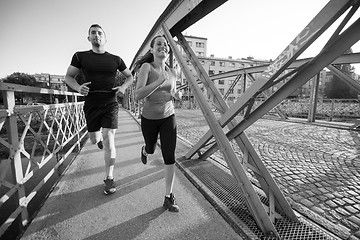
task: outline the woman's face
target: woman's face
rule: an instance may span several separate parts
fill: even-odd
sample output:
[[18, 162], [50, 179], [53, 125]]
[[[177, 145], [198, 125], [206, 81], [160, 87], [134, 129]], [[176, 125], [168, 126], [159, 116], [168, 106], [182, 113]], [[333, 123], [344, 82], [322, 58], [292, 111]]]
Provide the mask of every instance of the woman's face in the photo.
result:
[[166, 40], [164, 37], [157, 37], [154, 42], [154, 45], [152, 49], [152, 52], [155, 58], [156, 57], [163, 58], [168, 56], [169, 52], [170, 49]]

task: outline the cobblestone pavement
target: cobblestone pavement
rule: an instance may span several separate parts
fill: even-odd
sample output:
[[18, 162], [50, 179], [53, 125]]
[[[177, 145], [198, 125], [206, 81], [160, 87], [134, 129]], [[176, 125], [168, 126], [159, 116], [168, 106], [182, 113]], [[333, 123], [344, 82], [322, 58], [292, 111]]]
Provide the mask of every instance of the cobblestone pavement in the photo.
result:
[[[360, 239], [360, 132], [346, 130], [342, 128], [327, 127], [309, 124], [260, 119], [244, 131], [285, 196], [296, 211], [316, 222], [343, 239]], [[209, 128], [200, 111], [192, 110], [177, 110], [177, 117], [179, 134], [193, 143], [197, 142]]]

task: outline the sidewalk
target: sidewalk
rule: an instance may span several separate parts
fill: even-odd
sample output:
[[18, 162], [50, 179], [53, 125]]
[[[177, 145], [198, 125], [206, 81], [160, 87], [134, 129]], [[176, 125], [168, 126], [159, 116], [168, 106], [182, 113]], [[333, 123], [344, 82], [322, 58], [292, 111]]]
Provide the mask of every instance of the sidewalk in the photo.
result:
[[[25, 240], [34, 239], [107, 239], [119, 239], [123, 240], [134, 239], [158, 240], [165, 239], [207, 239], [242, 239], [205, 198], [195, 186], [177, 168], [174, 186], [174, 193], [180, 209], [179, 213], [166, 212], [162, 207], [164, 196], [164, 174], [161, 153], [159, 149], [150, 157], [147, 165], [143, 165], [140, 160], [140, 151], [143, 141], [139, 125], [135, 119], [123, 109], [119, 110], [119, 128], [115, 137], [117, 152], [117, 156], [115, 168], [115, 181], [118, 191], [112, 195], [107, 196], [103, 194], [104, 163], [103, 152], [89, 142], [87, 142], [68, 170], [28, 228], [21, 239]], [[188, 149], [182, 142], [178, 140], [177, 158], [183, 157]]]

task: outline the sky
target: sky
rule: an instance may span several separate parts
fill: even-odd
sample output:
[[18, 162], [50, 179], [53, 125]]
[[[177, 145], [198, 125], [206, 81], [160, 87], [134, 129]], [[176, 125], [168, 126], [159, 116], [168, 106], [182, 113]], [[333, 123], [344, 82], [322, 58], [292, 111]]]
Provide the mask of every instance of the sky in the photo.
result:
[[[108, 42], [105, 47], [107, 51], [120, 56], [129, 68], [136, 53], [158, 18], [172, 0], [107, 0], [103, 1], [83, 0], [2, 0], [0, 4], [0, 26], [2, 38], [0, 46], [0, 78], [6, 77], [14, 72], [19, 72], [31, 74], [42, 73], [65, 75], [72, 56], [77, 51], [89, 50], [91, 46], [87, 39], [87, 32], [90, 25], [94, 23], [100, 24], [106, 33]], [[328, 2], [327, 0], [241, 0], [229, 0], [183, 32], [183, 34], [207, 38], [208, 43], [207, 54], [213, 54], [217, 57], [224, 58], [231, 56], [235, 59], [251, 56], [257, 59], [274, 60]], [[320, 51], [326, 40], [324, 35], [324, 40], [320, 39], [300, 57], [309, 57], [314, 56]], [[353, 48], [353, 52], [360, 52], [358, 42]]]

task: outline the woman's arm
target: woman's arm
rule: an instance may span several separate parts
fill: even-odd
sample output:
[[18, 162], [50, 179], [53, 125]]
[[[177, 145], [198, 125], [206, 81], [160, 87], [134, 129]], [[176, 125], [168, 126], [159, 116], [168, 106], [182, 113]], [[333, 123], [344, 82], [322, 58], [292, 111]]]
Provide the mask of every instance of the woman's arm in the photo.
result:
[[166, 77], [164, 75], [160, 75], [158, 79], [152, 83], [148, 85], [147, 86], [148, 79], [151, 69], [151, 67], [149, 63], [144, 63], [141, 67], [138, 76], [136, 85], [135, 96], [135, 100], [139, 100], [144, 98], [148, 96], [153, 93], [156, 89], [158, 89], [163, 82], [166, 81]]

